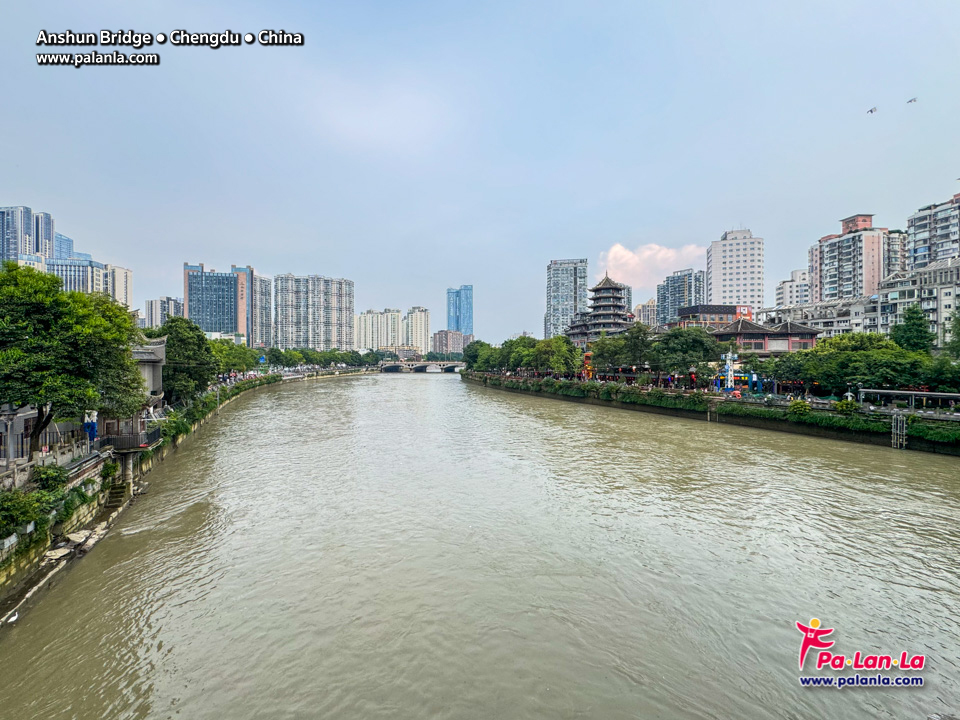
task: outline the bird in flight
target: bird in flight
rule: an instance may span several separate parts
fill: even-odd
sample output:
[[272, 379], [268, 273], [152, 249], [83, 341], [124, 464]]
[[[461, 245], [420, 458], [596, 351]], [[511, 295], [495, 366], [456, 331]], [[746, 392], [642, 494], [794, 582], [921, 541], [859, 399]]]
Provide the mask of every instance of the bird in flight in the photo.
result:
[[877, 112], [877, 107], [874, 107], [867, 111], [867, 114], [873, 114]]
[[917, 101], [917, 97], [913, 97], [907, 101], [907, 104], [914, 103], [918, 102]]

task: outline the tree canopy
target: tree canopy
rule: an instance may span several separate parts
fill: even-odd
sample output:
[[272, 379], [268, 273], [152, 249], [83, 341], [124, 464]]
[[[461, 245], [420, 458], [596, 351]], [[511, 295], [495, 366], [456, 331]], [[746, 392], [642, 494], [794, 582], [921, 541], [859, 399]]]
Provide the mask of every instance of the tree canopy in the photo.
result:
[[65, 292], [58, 277], [8, 263], [0, 272], [0, 403], [16, 407], [33, 406], [39, 411], [30, 435], [31, 451], [38, 450], [40, 436], [54, 418], [78, 417], [89, 411], [98, 410], [113, 416], [127, 416], [142, 407], [145, 397], [145, 387], [132, 356], [132, 346], [142, 338], [130, 313], [107, 296]]
[[943, 346], [945, 351], [956, 360], [960, 360], [960, 309], [955, 309], [949, 321], [948, 327], [948, 331], [950, 339], [945, 342]]
[[213, 382], [220, 367], [220, 363], [204, 333], [197, 324], [186, 318], [170, 316], [161, 328], [152, 331], [157, 336], [166, 336], [166, 362], [163, 368], [163, 383], [165, 396], [171, 404], [192, 400], [205, 390]]
[[935, 341], [935, 334], [929, 330], [929, 322], [919, 304], [915, 303], [910, 305], [904, 310], [902, 322], [892, 327], [890, 331], [890, 339], [905, 350], [929, 353]]

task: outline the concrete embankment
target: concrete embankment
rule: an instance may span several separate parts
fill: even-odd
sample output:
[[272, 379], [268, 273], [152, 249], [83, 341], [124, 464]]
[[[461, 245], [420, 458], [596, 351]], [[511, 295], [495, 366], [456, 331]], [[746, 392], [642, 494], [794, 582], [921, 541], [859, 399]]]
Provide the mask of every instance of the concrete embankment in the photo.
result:
[[[600, 384], [563, 381], [545, 384], [541, 381], [502, 377], [480, 373], [463, 372], [462, 380], [501, 391], [530, 395], [576, 403], [704, 421], [888, 447], [892, 446], [892, 430], [889, 419], [875, 418], [849, 418], [830, 412], [813, 413], [808, 417], [790, 417], [785, 410], [748, 406], [705, 394], [685, 395], [660, 391], [645, 392], [621, 386], [607, 387]], [[947, 421], [936, 422], [924, 419], [908, 428], [905, 449], [960, 456], [960, 438], [956, 437], [960, 423]], [[929, 436], [942, 435], [943, 441], [918, 435], [922, 429]]]

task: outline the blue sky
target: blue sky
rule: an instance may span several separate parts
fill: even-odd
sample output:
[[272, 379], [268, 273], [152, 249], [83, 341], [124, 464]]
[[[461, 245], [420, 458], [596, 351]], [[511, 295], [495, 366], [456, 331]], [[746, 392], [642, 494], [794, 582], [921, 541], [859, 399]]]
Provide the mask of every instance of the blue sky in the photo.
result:
[[[853, 213], [875, 213], [877, 226], [904, 228], [909, 213], [960, 191], [960, 42], [960, 3], [950, 2], [623, 2], [120, 2], [47, 0], [42, 3], [10, 3], [0, 27], [0, 61], [6, 81], [0, 124], [4, 172], [0, 174], [0, 205], [23, 204], [53, 213], [59, 229], [97, 258], [134, 269], [135, 299], [182, 294], [182, 262], [201, 262], [220, 269], [251, 263], [260, 273], [315, 273], [354, 279], [358, 309], [424, 305], [432, 310], [432, 330], [444, 327], [445, 287], [474, 284], [476, 333], [495, 342], [524, 329], [541, 334], [546, 263], [553, 258], [588, 257], [591, 272], [634, 284], [638, 303], [651, 295], [660, 276], [701, 261], [704, 247], [727, 229], [744, 226], [767, 240], [767, 298], [778, 280], [805, 264], [806, 248]], [[283, 30], [305, 34], [304, 47], [152, 47], [162, 58], [160, 67], [37, 67], [38, 30], [67, 30], [131, 29], [145, 33]]]

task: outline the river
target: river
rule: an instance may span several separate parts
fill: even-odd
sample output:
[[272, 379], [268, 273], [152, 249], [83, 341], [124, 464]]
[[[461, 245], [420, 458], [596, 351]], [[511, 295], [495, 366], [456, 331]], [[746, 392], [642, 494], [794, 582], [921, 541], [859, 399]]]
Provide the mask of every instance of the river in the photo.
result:
[[[239, 397], [148, 476], [149, 488], [89, 555], [71, 565], [9, 628], [0, 629], [0, 719], [119, 718], [250, 719], [277, 718], [918, 718], [934, 712], [960, 713], [960, 459], [561, 402], [479, 387], [445, 374], [387, 374], [267, 387]], [[834, 652], [924, 653], [923, 688], [801, 688], [797, 669], [801, 636], [794, 623], [816, 617], [833, 629]], [[805, 671], [815, 676], [815, 649]]]

